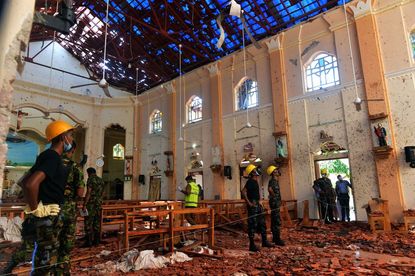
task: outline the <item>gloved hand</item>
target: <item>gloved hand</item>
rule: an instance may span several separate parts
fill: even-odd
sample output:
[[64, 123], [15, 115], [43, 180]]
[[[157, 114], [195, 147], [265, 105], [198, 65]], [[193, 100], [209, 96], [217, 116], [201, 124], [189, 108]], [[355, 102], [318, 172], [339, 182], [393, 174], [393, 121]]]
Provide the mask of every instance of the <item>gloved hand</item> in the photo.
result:
[[37, 207], [37, 209], [33, 210], [32, 211], [28, 205], [24, 210], [25, 214], [31, 214], [35, 216], [40, 218], [48, 216], [56, 216], [59, 214], [60, 210], [60, 208], [58, 204], [53, 204], [43, 205], [42, 201], [40, 201]]
[[182, 187], [180, 186], [181, 185], [177, 186], [177, 191], [181, 192], [182, 191]]

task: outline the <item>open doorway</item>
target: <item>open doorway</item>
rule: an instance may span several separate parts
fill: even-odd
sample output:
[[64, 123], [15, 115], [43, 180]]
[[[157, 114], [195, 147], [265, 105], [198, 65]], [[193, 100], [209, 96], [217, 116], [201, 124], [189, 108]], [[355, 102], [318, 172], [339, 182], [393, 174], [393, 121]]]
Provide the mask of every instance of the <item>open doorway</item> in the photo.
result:
[[[327, 169], [328, 173], [327, 177], [331, 180], [334, 190], [336, 187], [336, 182], [338, 181], [337, 176], [340, 175], [344, 178], [343, 179], [351, 183], [353, 188], [353, 184], [350, 170], [349, 159], [347, 158], [337, 158], [333, 159], [320, 160], [315, 161], [315, 165], [316, 179], [321, 177], [320, 173], [321, 169]], [[353, 189], [348, 188], [350, 212], [350, 221], [356, 221], [356, 212], [353, 193]], [[341, 212], [340, 201], [337, 199], [336, 203], [337, 219], [341, 221]]]
[[104, 164], [102, 177], [105, 184], [104, 193], [104, 199], [123, 199], [124, 189], [124, 169], [125, 147], [125, 141], [126, 133], [124, 128], [118, 125], [112, 125], [105, 130], [104, 139]]

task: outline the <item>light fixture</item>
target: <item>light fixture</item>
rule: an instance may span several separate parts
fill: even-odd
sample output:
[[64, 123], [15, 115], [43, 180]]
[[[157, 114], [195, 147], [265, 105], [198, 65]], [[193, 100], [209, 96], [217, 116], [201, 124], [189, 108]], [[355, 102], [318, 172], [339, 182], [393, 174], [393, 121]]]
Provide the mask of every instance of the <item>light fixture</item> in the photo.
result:
[[197, 145], [196, 143], [193, 143], [192, 146], [193, 149], [195, 149]]

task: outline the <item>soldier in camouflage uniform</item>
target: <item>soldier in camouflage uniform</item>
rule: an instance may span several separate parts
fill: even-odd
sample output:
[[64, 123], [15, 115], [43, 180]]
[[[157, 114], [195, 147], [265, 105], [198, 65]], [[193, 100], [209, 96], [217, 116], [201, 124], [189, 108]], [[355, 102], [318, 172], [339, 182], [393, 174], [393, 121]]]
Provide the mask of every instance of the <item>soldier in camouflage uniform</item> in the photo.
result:
[[77, 163], [71, 160], [76, 148], [76, 143], [73, 142], [71, 151], [68, 152], [63, 158], [63, 163], [67, 171], [67, 175], [68, 175], [64, 192], [65, 201], [61, 209], [62, 213], [63, 227], [59, 237], [60, 246], [59, 249], [58, 260], [60, 272], [64, 275], [70, 275], [70, 253], [75, 244], [76, 226], [76, 218], [77, 214], [76, 203], [77, 198], [83, 197], [85, 184], [83, 180], [83, 174]]
[[[58, 274], [57, 269], [57, 264], [59, 244], [58, 237], [62, 228], [62, 219], [60, 208], [64, 202], [64, 188], [66, 181], [66, 175], [61, 156], [64, 152], [70, 151], [73, 139], [72, 135], [73, 131], [73, 127], [64, 121], [57, 120], [48, 125], [45, 132], [47, 140], [51, 143], [51, 147], [43, 152], [38, 156], [34, 165], [26, 176], [20, 181], [24, 192], [27, 205], [25, 209], [25, 219], [22, 225], [22, 232], [21, 232], [23, 243], [20, 251], [22, 260], [26, 258], [28, 250], [33, 246], [31, 275], [53, 275]], [[14, 264], [12, 260], [6, 269], [12, 270]], [[14, 262], [18, 261], [18, 255]]]
[[260, 174], [255, 165], [251, 164], [246, 167], [245, 174], [249, 177], [242, 191], [243, 198], [245, 199], [247, 205], [248, 217], [248, 227], [249, 247], [249, 251], [256, 252], [260, 251], [255, 244], [254, 239], [255, 233], [260, 233], [262, 240], [262, 247], [274, 247], [267, 239], [266, 226], [264, 211], [264, 209], [260, 202], [260, 195], [259, 186], [257, 178]]
[[280, 214], [281, 198], [280, 189], [277, 177], [280, 175], [279, 171], [277, 167], [272, 165], [267, 168], [267, 174], [271, 176], [268, 186], [269, 196], [269, 203], [271, 210], [271, 229], [273, 236], [273, 243], [280, 246], [284, 246], [285, 245], [284, 241], [280, 237], [280, 231], [281, 221]]
[[91, 167], [87, 169], [88, 176], [87, 185], [87, 193], [84, 200], [83, 209], [88, 211], [88, 215], [85, 220], [85, 224], [86, 240], [85, 246], [96, 245], [100, 243], [100, 228], [101, 212], [102, 198], [104, 183], [102, 179], [96, 175], [96, 170]]

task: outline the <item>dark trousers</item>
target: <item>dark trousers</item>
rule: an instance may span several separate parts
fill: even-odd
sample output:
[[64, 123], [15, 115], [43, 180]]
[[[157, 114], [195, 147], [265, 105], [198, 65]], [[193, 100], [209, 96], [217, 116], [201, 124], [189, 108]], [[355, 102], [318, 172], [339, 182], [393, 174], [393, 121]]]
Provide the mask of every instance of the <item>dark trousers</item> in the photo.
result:
[[332, 221], [334, 220], [333, 213], [333, 204], [329, 197], [325, 197], [325, 196], [320, 198], [321, 202], [322, 218], [326, 221]]
[[262, 237], [266, 236], [266, 227], [264, 210], [262, 206], [257, 202], [254, 202], [255, 206], [251, 207], [252, 206], [247, 206], [248, 216], [248, 235], [250, 239], [254, 239], [255, 233], [260, 233]]
[[339, 194], [338, 197], [338, 199], [340, 203], [341, 209], [341, 213], [342, 221], [344, 221], [347, 219], [349, 222], [350, 220], [350, 209], [349, 202], [350, 198], [348, 194]]
[[270, 199], [269, 202], [271, 210], [271, 229], [273, 236], [274, 239], [279, 239], [280, 237], [281, 218], [280, 217], [280, 201], [274, 200], [275, 199]]
[[[197, 223], [195, 218], [195, 214], [185, 214], [185, 217], [189, 224], [194, 225], [198, 224]], [[195, 208], [197, 207], [189, 206], [184, 207], [187, 208]]]

